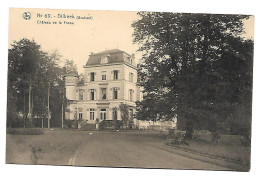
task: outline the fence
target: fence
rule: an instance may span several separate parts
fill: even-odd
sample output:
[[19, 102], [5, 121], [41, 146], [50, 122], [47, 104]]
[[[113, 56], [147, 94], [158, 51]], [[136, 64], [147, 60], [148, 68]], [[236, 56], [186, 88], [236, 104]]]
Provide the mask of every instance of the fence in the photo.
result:
[[155, 121], [157, 122], [151, 121], [143, 121], [135, 119], [134, 120], [134, 124], [135, 128], [139, 129], [139, 130], [143, 129], [147, 130], [145, 129], [152, 130], [160, 130], [164, 131], [170, 129], [176, 128], [177, 120], [178, 119], [174, 119], [174, 121]]

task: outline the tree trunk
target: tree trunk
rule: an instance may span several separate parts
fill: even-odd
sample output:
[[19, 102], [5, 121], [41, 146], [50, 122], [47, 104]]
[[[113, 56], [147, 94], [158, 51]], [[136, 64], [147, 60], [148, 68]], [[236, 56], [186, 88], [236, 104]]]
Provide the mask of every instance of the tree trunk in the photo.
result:
[[64, 110], [63, 112], [64, 108], [64, 102], [63, 104], [64, 100], [64, 94], [62, 89], [62, 106], [61, 113], [62, 111], [61, 115], [62, 119], [61, 127], [64, 128]]
[[31, 97], [32, 87], [31, 80], [29, 85], [29, 89], [28, 96], [29, 94], [28, 99], [28, 119], [31, 126], [32, 118], [32, 110]]
[[34, 104], [34, 94], [32, 90], [31, 93], [31, 126], [34, 127], [33, 118]]
[[42, 128], [44, 128], [44, 120], [46, 115], [44, 114], [46, 114], [45, 105], [45, 97], [44, 95], [42, 102], [43, 111], [42, 116]]
[[193, 123], [190, 119], [192, 118], [188, 118], [188, 120], [186, 122], [186, 127], [185, 131], [186, 129], [185, 139], [192, 139], [193, 135], [193, 131], [194, 133], [193, 128]]
[[33, 117], [34, 105], [34, 99], [33, 90], [31, 93], [31, 111]]
[[24, 105], [23, 110], [23, 123], [24, 121], [23, 125], [24, 129], [25, 127], [25, 118], [26, 120], [25, 111], [25, 90], [24, 92], [24, 96], [23, 100], [24, 98], [23, 105]]
[[48, 109], [48, 128], [50, 128], [50, 81], [48, 84], [48, 107], [47, 105]]

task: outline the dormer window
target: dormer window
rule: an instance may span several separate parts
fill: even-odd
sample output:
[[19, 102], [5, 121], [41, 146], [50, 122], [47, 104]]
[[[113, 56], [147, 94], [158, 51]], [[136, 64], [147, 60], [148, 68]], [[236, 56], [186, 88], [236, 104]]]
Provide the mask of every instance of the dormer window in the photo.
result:
[[133, 65], [133, 61], [135, 60], [135, 56], [133, 55], [130, 57], [128, 57], [128, 60], [131, 65]]
[[101, 58], [101, 62], [99, 63], [104, 64], [108, 63], [108, 61], [109, 55], [105, 56], [102, 56]]

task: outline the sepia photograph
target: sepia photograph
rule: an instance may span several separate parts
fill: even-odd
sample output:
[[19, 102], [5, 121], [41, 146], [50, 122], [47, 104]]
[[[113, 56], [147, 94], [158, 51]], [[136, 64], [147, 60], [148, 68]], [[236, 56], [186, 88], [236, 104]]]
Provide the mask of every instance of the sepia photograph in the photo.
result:
[[6, 121], [6, 164], [74, 166], [79, 167], [138, 168], [193, 170], [232, 171], [249, 172], [251, 165], [251, 143], [254, 42], [254, 16], [249, 14], [180, 13], [176, 12], [98, 10], [75, 10], [32, 8], [9, 8], [8, 67]]

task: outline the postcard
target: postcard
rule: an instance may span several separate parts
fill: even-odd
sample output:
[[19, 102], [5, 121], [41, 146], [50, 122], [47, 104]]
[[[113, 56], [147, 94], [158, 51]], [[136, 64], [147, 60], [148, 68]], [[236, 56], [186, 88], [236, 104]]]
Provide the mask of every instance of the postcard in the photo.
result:
[[6, 157], [6, 164], [49, 165], [61, 165], [95, 167], [158, 168], [171, 169], [250, 171], [251, 144], [252, 100], [254, 39], [254, 16], [239, 14], [216, 14], [132, 11], [110, 11], [10, 8], [9, 23], [8, 63]]

